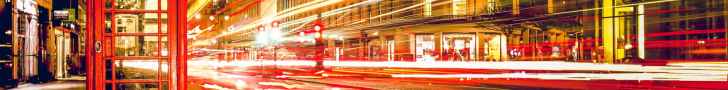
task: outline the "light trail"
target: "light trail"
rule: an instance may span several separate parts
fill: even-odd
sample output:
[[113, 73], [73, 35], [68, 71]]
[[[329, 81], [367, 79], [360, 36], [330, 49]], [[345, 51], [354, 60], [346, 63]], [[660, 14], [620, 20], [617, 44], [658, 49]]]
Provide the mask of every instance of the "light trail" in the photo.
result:
[[[416, 68], [439, 69], [482, 69], [505, 70], [532, 70], [555, 71], [609, 71], [636, 72], [634, 73], [609, 73], [605, 74], [601, 73], [515, 73], [493, 74], [468, 74], [470, 73], [437, 75], [433, 74], [392, 74], [392, 77], [411, 78], [528, 78], [547, 79], [570, 80], [587, 80], [604, 79], [627, 80], [669, 80], [692, 81], [724, 81], [728, 80], [728, 63], [674, 63], [667, 66], [647, 66], [623, 64], [604, 64], [584, 63], [553, 61], [518, 61], [496, 62], [455, 62], [445, 61], [423, 62], [404, 62], [394, 61], [390, 62], [384, 61], [379, 62], [373, 61], [325, 61], [324, 65], [331, 67], [389, 68]], [[191, 63], [189, 70], [197, 73], [190, 73], [190, 76], [203, 76], [210, 77], [210, 75], [214, 75], [211, 79], [218, 80], [228, 78], [244, 78], [243, 76], [221, 73], [213, 70], [220, 67], [235, 67], [244, 70], [245, 67], [260, 66], [277, 66], [281, 67], [292, 66], [306, 66], [311, 67], [316, 65], [315, 61], [297, 60], [284, 60], [280, 61], [264, 60], [236, 61], [216, 61], [197, 58], [187, 62]], [[124, 62], [124, 66], [156, 70], [156, 62], [134, 61]]]
[[[260, 19], [236, 29], [227, 30], [227, 31], [210, 39], [199, 40], [190, 46], [195, 46], [206, 45], [203, 43], [209, 42], [212, 40], [237, 33], [242, 32], [246, 30], [250, 30], [258, 26], [264, 25], [267, 22], [272, 22], [273, 20], [277, 20], [311, 10], [340, 2], [342, 0], [322, 0], [318, 1], [314, 1], [293, 7], [282, 11], [277, 13], [278, 16], [271, 18], [267, 18]], [[322, 12], [320, 16], [323, 17], [327, 17], [346, 12], [350, 11], [358, 6], [367, 5], [382, 1], [383, 0], [367, 0], [335, 9], [330, 11]], [[319, 15], [314, 15], [306, 17], [286, 22], [281, 23], [281, 27], [288, 27], [292, 25], [303, 24], [308, 23], [317, 19]], [[400, 12], [418, 7], [424, 5], [425, 2], [414, 5], [408, 7], [372, 17], [370, 17], [365, 20], [361, 20], [355, 23], [360, 23], [369, 19], [374, 19]], [[296, 30], [298, 30], [304, 26], [299, 26], [285, 32], [291, 34]], [[443, 2], [440, 2], [434, 5], [443, 5], [448, 3], [452, 1], [447, 1]], [[241, 34], [248, 34], [254, 32], [245, 32]], [[236, 27], [239, 25], [230, 25]]]
[[[280, 12], [276, 12], [276, 16], [263, 16], [263, 18], [253, 21], [250, 23], [236, 23], [239, 24], [246, 24], [244, 25], [230, 25], [230, 27], [235, 27], [235, 29], [226, 30], [218, 35], [215, 35], [214, 37], [206, 39], [197, 40], [189, 47], [208, 45], [204, 43], [207, 43], [216, 40], [219, 38], [248, 30], [252, 30], [257, 27], [283, 18], [301, 13], [306, 11], [313, 10], [320, 7], [326, 6], [337, 3], [342, 1], [344, 0], [315, 0], [317, 1], [313, 1], [309, 2], [283, 10]], [[241, 34], [247, 34], [252, 32], [245, 32]]]
[[484, 79], [507, 78], [526, 78], [531, 79], [554, 80], [643, 80], [666, 81], [726, 81], [726, 76], [718, 74], [717, 75], [711, 74], [683, 74], [661, 73], [610, 73], [606, 74], [588, 73], [505, 73], [501, 74], [394, 74], [390, 76], [397, 78], [455, 78], [478, 79]]
[[[627, 64], [605, 64], [583, 63], [573, 62], [551, 61], [517, 61], [495, 62], [487, 62], [479, 61], [467, 62], [445, 61], [421, 62], [386, 61], [325, 61], [323, 65], [338, 67], [362, 67], [385, 68], [432, 68], [455, 69], [493, 69], [516, 70], [559, 70], [588, 71], [612, 71], [635, 72], [650, 72], [673, 73], [687, 73], [710, 74], [727, 74], [728, 68], [728, 63], [713, 63], [709, 62], [693, 63], [672, 63], [667, 66], [646, 66]], [[188, 62], [196, 64], [197, 65], [222, 67], [231, 66], [243, 67], [276, 65], [281, 66], [315, 66], [315, 61], [301, 60], [281, 60], [277, 61], [269, 60], [257, 60], [235, 61], [217, 61], [206, 59], [194, 59]], [[122, 65], [139, 66], [143, 68], [156, 69], [156, 63], [147, 61], [125, 61]], [[161, 68], [167, 68], [165, 65]]]
[[[282, 11], [285, 12], [289, 12], [287, 13], [281, 13], [276, 16], [268, 16], [272, 18], [264, 18], [257, 20], [250, 24], [245, 25], [241, 27], [230, 31], [224, 32], [223, 33], [212, 38], [210, 39], [215, 39], [229, 35], [236, 33], [241, 32], [245, 30], [249, 30], [255, 28], [255, 27], [263, 25], [273, 21], [273, 20], [277, 20], [290, 16], [301, 13], [306, 11], [313, 10], [320, 7], [326, 6], [337, 3], [343, 1], [341, 0], [316, 0], [318, 1], [313, 1], [300, 5], [302, 7], [296, 8], [290, 8]], [[304, 5], [309, 5], [307, 6], [302, 6]], [[230, 25], [233, 26], [237, 26], [235, 25]]]
[[211, 0], [196, 0], [194, 3], [189, 6], [187, 14], [187, 20], [188, 22], [193, 19], [194, 19], [193, 16], [198, 15], [199, 15], [200, 10], [206, 6], [208, 5]]
[[[380, 0], [368, 0], [370, 1], [366, 1], [357, 3], [333, 10], [326, 12], [322, 13], [321, 17], [326, 17], [331, 16], [342, 13], [351, 11], [351, 9], [356, 8], [356, 6], [368, 5], [377, 2], [382, 1]], [[365, 22], [366, 21], [379, 18], [401, 12], [425, 5], [426, 2], [422, 2], [411, 6], [409, 6], [389, 12], [370, 17], [363, 19], [358, 20], [351, 23], [347, 23], [347, 25], [354, 25]], [[314, 16], [310, 16], [303, 18], [287, 22], [282, 25], [283, 27], [287, 27], [291, 25], [302, 24], [304, 24], [299, 26], [298, 26], [286, 32], [288, 34], [293, 33], [296, 31], [294, 30], [299, 30], [305, 26], [305, 24], [309, 23], [316, 20], [318, 18], [315, 14]], [[433, 5], [436, 6], [445, 5], [451, 2], [452, 1], [443, 1], [445, 2], [440, 2]], [[337, 31], [341, 32], [348, 31], [346, 30], [336, 30], [332, 29], [327, 31]], [[340, 20], [341, 18], [340, 19], [336, 19], [336, 20]]]
[[[292, 8], [287, 9], [277, 13], [275, 17], [271, 18], [265, 18], [254, 21], [251, 23], [242, 26], [236, 29], [226, 31], [219, 35], [217, 35], [210, 39], [200, 40], [194, 43], [201, 42], [208, 42], [215, 39], [241, 32], [255, 28], [255, 27], [263, 25], [274, 20], [277, 20], [294, 15], [307, 11], [313, 10], [321, 7], [326, 6], [340, 2], [341, 0], [319, 0], [317, 1], [313, 1], [296, 6]], [[373, 3], [383, 1], [381, 0], [369, 0], [365, 1], [339, 8], [329, 11], [321, 13], [321, 17], [326, 17], [338, 14], [349, 11], [353, 8], [363, 5], [368, 5]], [[319, 15], [314, 15], [303, 18], [287, 22], [281, 23], [281, 27], [286, 27], [297, 24], [306, 23], [317, 19]], [[302, 27], [298, 27], [295, 29], [286, 31], [289, 33]], [[205, 45], [201, 43], [199, 44], [191, 45], [193, 46]], [[251, 32], [241, 33], [244, 34], [253, 33]], [[237, 25], [229, 25], [232, 26], [239, 26]]]
[[[376, 16], [370, 17], [366, 19], [359, 20], [352, 23], [349, 23], [345, 26], [352, 26], [357, 24], [362, 23], [369, 20], [380, 18], [384, 16], [393, 14], [405, 11], [406, 10], [407, 10], [418, 7], [423, 6], [427, 3], [426, 2], [422, 2], [424, 3], [421, 3], [407, 7], [390, 12], [383, 14], [378, 15]], [[361, 28], [363, 26], [353, 26], [355, 27], [347, 28], [341, 28], [333, 30], [331, 31], [337, 31], [344, 32], [353, 30], [357, 30]], [[433, 4], [433, 6], [447, 5], [448, 4], [452, 2], [453, 1], [443, 1], [445, 2], [441, 2]], [[413, 15], [408, 15], [411, 16], [415, 16]], [[359, 32], [354, 32], [357, 33]]]
[[[686, 73], [709, 74], [727, 74], [728, 68], [714, 67], [697, 67], [700, 65], [707, 65], [705, 64], [698, 63], [684, 64], [670, 64], [671, 66], [647, 66], [624, 64], [605, 64], [583, 63], [572, 62], [550, 61], [519, 61], [497, 62], [456, 62], [446, 61], [424, 62], [402, 62], [396, 61], [388, 62], [384, 61], [380, 62], [372, 61], [325, 61], [324, 65], [328, 66], [343, 67], [362, 67], [385, 68], [433, 68], [456, 69], [493, 69], [516, 70], [563, 70], [586, 71], [613, 71], [636, 72], [651, 72], [674, 73]], [[244, 67], [249, 66], [264, 66], [268, 65], [291, 66], [315, 66], [315, 61], [293, 60], [273, 61], [263, 60], [261, 61], [243, 61], [221, 62], [211, 62], [201, 61], [200, 63], [206, 62], [207, 63], [217, 63], [213, 65], [220, 65], [225, 66], [227, 65]], [[716, 64], [719, 65], [728, 65], [726, 64]], [[706, 64], [709, 65], [717, 65], [715, 64]]]
[[[367, 0], [369, 1], [365, 1], [357, 3], [343, 7], [339, 8], [329, 11], [321, 13], [321, 17], [325, 17], [332, 16], [338, 14], [340, 14], [346, 12], [351, 11], [352, 8], [356, 8], [356, 6], [359, 6], [373, 4], [371, 3], [382, 1], [380, 0]], [[315, 20], [319, 17], [317, 15], [314, 15], [303, 18], [294, 20], [283, 23], [282, 22], [282, 27], [287, 27], [292, 25], [309, 23], [310, 22]], [[287, 33], [290, 33], [294, 31], [294, 30], [298, 30], [304, 26], [302, 24], [301, 26], [294, 28], [293, 29], [288, 31]]]

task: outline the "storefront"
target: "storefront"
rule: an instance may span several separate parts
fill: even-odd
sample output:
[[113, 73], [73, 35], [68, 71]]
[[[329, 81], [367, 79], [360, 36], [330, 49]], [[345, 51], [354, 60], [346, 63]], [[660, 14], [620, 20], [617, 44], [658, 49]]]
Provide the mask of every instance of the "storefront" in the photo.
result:
[[73, 29], [62, 26], [55, 26], [52, 31], [54, 32], [49, 33], [49, 37], [47, 38], [48, 42], [47, 46], [48, 50], [51, 54], [53, 62], [51, 65], [54, 70], [54, 78], [67, 78], [73, 73], [78, 74], [81, 69], [80, 69], [82, 62], [76, 57], [78, 52], [78, 36]]
[[505, 34], [499, 33], [483, 33], [482, 36], [481, 43], [482, 52], [480, 55], [482, 56], [481, 60], [492, 61], [503, 61], [507, 59], [511, 55], [516, 55], [516, 53], [510, 53], [507, 44], [508, 40]]
[[38, 44], [39, 44], [38, 33], [40, 25], [39, 24], [38, 7], [35, 1], [31, 0], [17, 0], [13, 9], [13, 19], [14, 27], [12, 32], [13, 40], [13, 46], [15, 46], [13, 50], [14, 54], [13, 53], [14, 58], [13, 59], [16, 67], [15, 71], [18, 76], [17, 78], [23, 80], [28, 80], [38, 75], [38, 64], [39, 59], [38, 52], [39, 49]]
[[437, 53], [435, 51], [435, 39], [433, 34], [415, 34], [415, 57], [416, 61], [435, 61]]
[[[398, 29], [369, 32], [367, 35], [373, 36], [375, 38], [367, 38], [366, 50], [368, 51], [367, 55], [373, 60], [416, 61], [420, 62], [433, 61], [465, 61], [506, 60], [508, 56], [506, 47], [507, 39], [503, 33], [499, 31], [480, 28], [473, 24], [455, 24], [453, 25], [425, 25], [406, 27]], [[360, 47], [352, 47], [355, 48], [362, 48]]]
[[477, 55], [476, 54], [477, 45], [478, 41], [477, 40], [476, 33], [469, 33], [451, 32], [447, 32], [442, 35], [442, 49], [441, 49], [444, 56], [441, 58], [448, 61], [458, 61], [475, 60]]

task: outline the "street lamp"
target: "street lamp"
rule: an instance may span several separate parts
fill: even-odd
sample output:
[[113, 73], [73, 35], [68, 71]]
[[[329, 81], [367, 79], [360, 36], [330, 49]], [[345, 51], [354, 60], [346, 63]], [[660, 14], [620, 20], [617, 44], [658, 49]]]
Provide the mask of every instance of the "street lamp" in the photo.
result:
[[[314, 29], [316, 34], [315, 47], [319, 48], [320, 49], [316, 51], [316, 64], [315, 68], [320, 71], [317, 72], [320, 72], [324, 70], [323, 61], [323, 54], [325, 49], [324, 47], [322, 33], [324, 29], [323, 23], [320, 22], [322, 21], [318, 21], [314, 23]], [[321, 73], [317, 73], [315, 74], [319, 74]]]
[[[279, 48], [278, 44], [282, 42], [283, 36], [283, 34], [278, 27], [278, 23], [276, 22], [274, 22], [266, 26], [261, 26], [257, 28], [258, 32], [259, 32], [256, 36], [256, 41], [254, 42], [262, 48], [267, 47], [273, 47], [273, 59], [275, 63], [277, 60], [277, 49]], [[277, 68], [277, 65], [274, 65], [274, 68]]]
[[196, 19], [200, 19], [201, 17], [201, 15], [199, 14], [195, 14], [194, 18]]
[[314, 30], [318, 32], [319, 31], [322, 29], [320, 25], [316, 25], [315, 27], [314, 25]]
[[276, 29], [279, 25], [279, 23], [274, 21], [274, 23], [273, 21], [271, 26], [273, 27], [276, 27]]

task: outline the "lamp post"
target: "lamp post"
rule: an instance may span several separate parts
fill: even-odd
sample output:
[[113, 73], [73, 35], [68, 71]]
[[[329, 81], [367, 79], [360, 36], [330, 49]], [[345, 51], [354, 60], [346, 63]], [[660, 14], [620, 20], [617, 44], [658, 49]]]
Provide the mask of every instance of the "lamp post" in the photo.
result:
[[281, 37], [280, 31], [278, 27], [278, 22], [272, 22], [271, 28], [270, 30], [274, 31], [272, 32], [268, 32], [271, 33], [271, 37], [274, 38], [270, 41], [272, 42], [274, 55], [273, 56], [273, 60], [275, 64], [274, 65], [274, 69], [278, 70], [277, 69], [277, 65], [278, 57], [277, 59], [278, 52], [277, 54], [278, 50], [279, 46], [278, 47], [279, 39], [283, 39]]
[[[325, 43], [323, 32], [325, 30], [325, 26], [320, 22], [322, 21], [315, 21], [312, 25], [313, 29], [307, 29], [300, 32], [299, 33], [299, 37], [304, 37], [310, 34], [313, 34], [313, 49], [314, 55], [313, 60], [314, 60], [316, 64], [313, 69], [314, 69], [314, 74], [317, 75], [323, 75], [323, 72], [325, 69], [323, 64], [325, 55], [324, 50], [325, 52], [324, 41]], [[303, 43], [307, 42], [311, 39], [304, 39], [298, 38], [300, 39], [298, 42], [302, 48], [304, 46]]]
[[277, 49], [279, 48], [278, 44], [282, 41], [282, 34], [279, 29], [278, 27], [278, 23], [277, 22], [273, 22], [269, 25], [265, 26], [260, 26], [258, 29], [259, 32], [257, 36], [256, 35], [256, 39], [255, 43], [260, 45], [260, 48], [272, 47], [273, 54], [274, 68], [275, 69], [277, 69], [277, 59], [278, 61], [277, 54]]
[[314, 26], [315, 34], [315, 47], [320, 50], [317, 50], [316, 53], [316, 64], [315, 69], [318, 70], [320, 70], [315, 74], [319, 74], [320, 71], [324, 70], [323, 62], [323, 58], [325, 49], [323, 45], [323, 33], [322, 33], [324, 29], [323, 30], [323, 26], [320, 22], [316, 22]]

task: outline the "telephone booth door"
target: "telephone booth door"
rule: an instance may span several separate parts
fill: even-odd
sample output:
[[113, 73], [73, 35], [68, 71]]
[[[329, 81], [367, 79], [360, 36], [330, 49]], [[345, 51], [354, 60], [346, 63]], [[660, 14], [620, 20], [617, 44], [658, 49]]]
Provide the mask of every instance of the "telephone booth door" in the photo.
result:
[[87, 88], [93, 90], [181, 90], [186, 88], [186, 31], [185, 27], [186, 17], [186, 0], [87, 0], [87, 17], [86, 46], [89, 66], [87, 78]]

